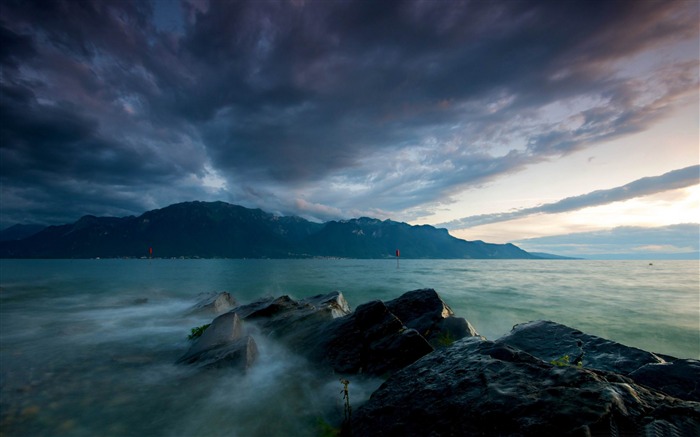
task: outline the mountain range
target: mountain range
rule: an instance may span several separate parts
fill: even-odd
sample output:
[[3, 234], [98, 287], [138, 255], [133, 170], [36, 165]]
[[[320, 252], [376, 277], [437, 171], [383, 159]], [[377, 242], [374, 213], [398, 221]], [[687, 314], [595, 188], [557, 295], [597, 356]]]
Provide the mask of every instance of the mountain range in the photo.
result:
[[164, 208], [149, 211], [137, 217], [98, 217], [87, 215], [72, 224], [43, 227], [19, 225], [8, 228], [0, 233], [0, 258], [97, 258], [122, 257], [285, 258], [334, 257], [371, 259], [394, 257], [398, 249], [402, 258], [483, 259], [542, 259], [511, 244], [492, 244], [481, 241], [467, 241], [451, 236], [446, 229], [440, 229], [427, 225], [411, 225], [390, 220], [381, 220], [363, 217], [355, 219], [317, 223], [293, 216], [277, 216], [258, 209], [251, 209], [223, 202], [203, 202], [196, 201], [175, 204]]

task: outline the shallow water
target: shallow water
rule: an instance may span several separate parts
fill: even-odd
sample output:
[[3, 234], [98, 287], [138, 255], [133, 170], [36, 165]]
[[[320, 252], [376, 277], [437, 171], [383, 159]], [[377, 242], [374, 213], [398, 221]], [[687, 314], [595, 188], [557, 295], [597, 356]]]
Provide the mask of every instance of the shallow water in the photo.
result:
[[[143, 436], [244, 436], [315, 435], [320, 420], [337, 426], [342, 420], [343, 406], [339, 376], [315, 371], [304, 359], [263, 338], [256, 338], [262, 358], [246, 376], [230, 371], [197, 372], [172, 363], [187, 349], [189, 328], [211, 322], [211, 316], [187, 314], [200, 292], [228, 291], [243, 304], [262, 296], [290, 295], [296, 299], [340, 289], [352, 307], [373, 299], [390, 299], [417, 288], [434, 287], [457, 315], [467, 318], [481, 334], [492, 340], [508, 332], [514, 324], [537, 319], [550, 319], [628, 345], [679, 357], [700, 359], [700, 279], [697, 261], [566, 261], [401, 260], [399, 267], [394, 260], [154, 260], [0, 260], [0, 431], [3, 436]], [[350, 386], [351, 402], [356, 408], [382, 381], [352, 376]]]

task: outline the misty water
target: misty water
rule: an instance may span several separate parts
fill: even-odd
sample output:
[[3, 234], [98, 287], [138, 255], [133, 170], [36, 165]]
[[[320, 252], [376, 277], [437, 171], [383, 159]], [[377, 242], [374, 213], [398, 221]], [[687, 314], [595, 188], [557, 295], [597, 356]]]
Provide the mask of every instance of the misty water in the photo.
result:
[[[401, 260], [399, 267], [395, 260], [153, 260], [0, 260], [0, 433], [4, 436], [251, 436], [318, 435], [320, 421], [336, 426], [343, 420], [343, 403], [339, 375], [318, 371], [301, 357], [266, 338], [256, 338], [260, 351], [259, 361], [245, 376], [230, 370], [199, 371], [173, 362], [187, 350], [189, 328], [211, 322], [212, 317], [187, 313], [202, 292], [228, 291], [242, 304], [260, 297], [287, 294], [296, 299], [339, 289], [353, 308], [372, 299], [388, 300], [414, 288], [435, 288], [458, 316], [466, 317], [483, 336], [493, 340], [509, 332], [514, 324], [539, 319], [553, 320], [590, 333], [643, 349], [684, 358], [700, 358], [700, 329], [699, 274], [697, 261], [587, 261], [553, 261]], [[350, 394], [352, 407], [357, 408], [383, 381], [351, 375]]]

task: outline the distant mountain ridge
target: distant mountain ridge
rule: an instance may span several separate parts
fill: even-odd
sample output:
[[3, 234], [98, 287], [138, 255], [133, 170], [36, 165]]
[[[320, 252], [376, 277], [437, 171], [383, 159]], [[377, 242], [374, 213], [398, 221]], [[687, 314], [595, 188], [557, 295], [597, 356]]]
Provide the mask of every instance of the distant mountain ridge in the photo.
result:
[[0, 241], [6, 241], [19, 240], [28, 237], [37, 233], [46, 228], [47, 227], [43, 225], [29, 224], [28, 225], [22, 224], [17, 224], [5, 229], [0, 231]]
[[54, 258], [139, 257], [150, 256], [149, 249], [153, 249], [153, 257], [250, 258], [308, 258], [312, 257], [375, 258], [392, 258], [398, 248], [403, 258], [520, 259], [534, 259], [539, 258], [511, 244], [492, 244], [481, 241], [466, 241], [450, 236], [446, 229], [437, 229], [429, 225], [416, 226], [389, 220], [381, 220], [363, 217], [356, 219], [315, 223], [299, 217], [277, 216], [258, 209], [251, 209], [222, 202], [202, 202], [197, 201], [176, 204], [147, 212], [137, 217], [97, 217], [88, 215], [71, 224], [48, 227], [24, 238], [0, 241], [0, 258]]

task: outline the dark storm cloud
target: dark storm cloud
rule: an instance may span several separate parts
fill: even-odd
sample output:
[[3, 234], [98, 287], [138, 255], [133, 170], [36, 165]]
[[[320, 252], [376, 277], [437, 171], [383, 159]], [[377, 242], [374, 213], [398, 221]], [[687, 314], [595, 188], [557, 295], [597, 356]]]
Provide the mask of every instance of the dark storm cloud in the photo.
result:
[[31, 37], [19, 34], [0, 26], [0, 63], [5, 68], [15, 69], [22, 61], [36, 54]]
[[437, 225], [451, 229], [458, 229], [517, 219], [537, 214], [553, 214], [574, 211], [585, 208], [609, 204], [672, 190], [683, 188], [700, 184], [700, 166], [696, 165], [672, 171], [659, 176], [642, 178], [622, 186], [610, 189], [594, 191], [586, 194], [563, 199], [559, 201], [530, 208], [525, 208], [509, 212], [471, 216]]
[[346, 214], [351, 211], [399, 212], [442, 202], [460, 190], [587, 147], [599, 141], [642, 130], [671, 110], [676, 100], [697, 88], [697, 62], [670, 64], [666, 70], [639, 73], [644, 77], [619, 75], [620, 63], [646, 50], [698, 37], [698, 4], [684, 1], [476, 2], [392, 1], [373, 2], [309, 1], [159, 1], [156, 7], [147, 1], [6, 1], [0, 13], [0, 62], [2, 66], [2, 148], [3, 224], [21, 217], [27, 203], [37, 204], [38, 195], [47, 214], [26, 218], [46, 221], [73, 214], [78, 204], [87, 213], [107, 212], [109, 203], [131, 213], [181, 200], [218, 198], [287, 213]]

